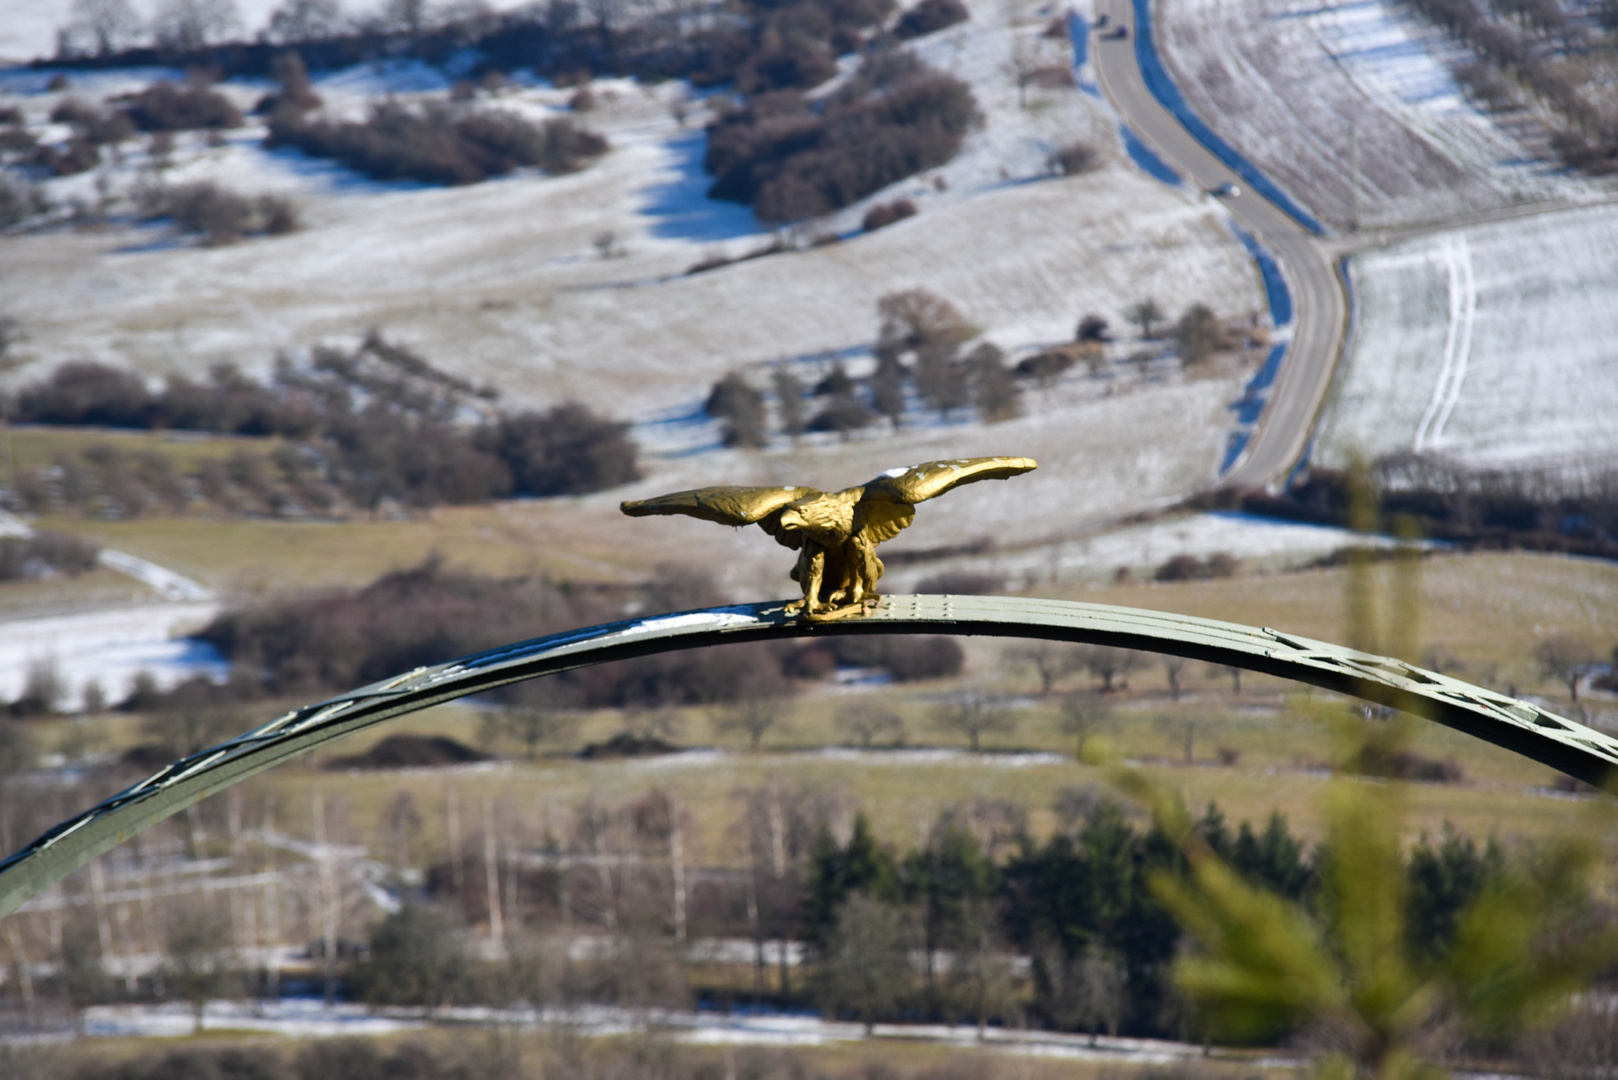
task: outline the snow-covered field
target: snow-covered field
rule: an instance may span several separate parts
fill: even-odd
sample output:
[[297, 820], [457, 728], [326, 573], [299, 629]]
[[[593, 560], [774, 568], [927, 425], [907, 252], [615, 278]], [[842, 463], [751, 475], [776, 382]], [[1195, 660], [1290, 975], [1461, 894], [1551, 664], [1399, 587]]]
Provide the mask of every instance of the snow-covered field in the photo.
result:
[[1618, 462], [1618, 286], [1618, 208], [1602, 205], [1423, 237], [1357, 257], [1352, 264], [1358, 307], [1352, 345], [1325, 420], [1319, 447], [1322, 460], [1339, 462], [1354, 451], [1370, 458], [1401, 450], [1424, 450], [1476, 466], [1564, 468]]
[[[639, 415], [698, 400], [712, 380], [740, 365], [861, 348], [875, 337], [877, 297], [895, 289], [923, 285], [951, 299], [992, 340], [1008, 348], [1067, 340], [1079, 315], [1095, 310], [1122, 324], [1121, 310], [1148, 293], [1174, 312], [1199, 299], [1227, 315], [1261, 307], [1251, 265], [1212, 204], [1160, 185], [1127, 164], [1104, 106], [1079, 91], [1046, 91], [1038, 109], [1019, 110], [1009, 75], [1011, 31], [969, 25], [927, 43], [924, 52], [974, 80], [988, 123], [949, 166], [873, 196], [914, 198], [922, 214], [875, 234], [688, 277], [685, 269], [717, 250], [740, 255], [770, 240], [744, 207], [705, 200], [701, 130], [680, 128], [667, 112], [674, 87], [597, 86], [610, 102], [586, 118], [616, 145], [601, 162], [572, 177], [516, 176], [459, 190], [373, 182], [291, 151], [265, 152], [255, 127], [234, 132], [222, 148], [187, 140], [169, 182], [212, 179], [244, 191], [285, 190], [301, 199], [308, 227], [299, 234], [209, 250], [174, 243], [160, 226], [9, 237], [0, 274], [0, 293], [23, 322], [23, 355], [49, 364], [71, 355], [104, 357], [156, 374], [179, 366], [200, 369], [225, 358], [263, 370], [278, 351], [382, 326], [451, 371], [494, 382], [519, 402], [577, 397], [620, 414]], [[1066, 180], [1049, 177], [1045, 161], [1053, 146], [1075, 139], [1092, 140], [1114, 159], [1101, 171]], [[557, 111], [567, 94], [533, 86], [507, 94], [501, 105], [536, 113]], [[93, 198], [95, 177], [86, 175], [51, 183], [57, 197]], [[599, 259], [595, 241], [610, 232], [627, 255]], [[825, 224], [844, 234], [856, 227], [863, 204]], [[143, 154], [133, 151], [117, 179], [131, 184]], [[24, 102], [31, 112], [49, 110], [42, 94]], [[245, 104], [263, 88], [237, 88]], [[351, 89], [355, 74], [330, 80]]]
[[[123, 225], [0, 237], [0, 306], [22, 322], [23, 381], [68, 358], [98, 357], [155, 375], [229, 360], [262, 371], [278, 353], [379, 328], [452, 372], [501, 387], [509, 404], [546, 404], [573, 397], [631, 421], [651, 457], [643, 484], [577, 507], [610, 513], [617, 500], [702, 482], [796, 479], [838, 487], [867, 480], [873, 465], [979, 453], [1030, 453], [1045, 463], [1011, 502], [979, 489], [956, 496], [955, 513], [931, 515], [926, 545], [996, 533], [1003, 542], [1031, 542], [1173, 500], [1213, 480], [1244, 369], [1240, 363], [1201, 381], [1124, 364], [1100, 376], [1071, 375], [1049, 391], [1029, 390], [1024, 417], [995, 426], [921, 418], [895, 435], [875, 428], [845, 443], [826, 437], [753, 455], [717, 450], [716, 429], [696, 415], [710, 385], [728, 371], [789, 362], [816, 378], [831, 356], [847, 356], [856, 372], [877, 330], [876, 299], [899, 288], [924, 287], [949, 298], [989, 339], [1012, 353], [1070, 340], [1079, 315], [1099, 312], [1125, 333], [1124, 308], [1150, 294], [1172, 314], [1199, 300], [1226, 316], [1259, 316], [1265, 304], [1255, 268], [1212, 199], [1153, 180], [1128, 161], [1106, 103], [1077, 89], [1031, 89], [1022, 109], [1013, 76], [1018, 55], [1059, 64], [1071, 55], [1065, 42], [1039, 37], [1052, 12], [979, 0], [972, 21], [917, 43], [925, 58], [971, 81], [987, 121], [951, 164], [883, 191], [817, 226], [844, 235], [843, 241], [686, 276], [690, 265], [718, 251], [739, 255], [771, 241], [745, 208], [704, 198], [702, 108], [685, 128], [669, 112], [680, 87], [601, 81], [587, 122], [609, 136], [615, 149], [582, 173], [560, 178], [520, 175], [461, 189], [368, 182], [332, 164], [260, 148], [261, 130], [242, 128], [217, 147], [183, 139], [170, 182], [212, 178], [243, 191], [285, 190], [300, 199], [308, 226], [296, 235], [209, 249], [174, 241], [163, 227]], [[333, 72], [317, 83], [332, 108], [350, 112], [381, 93], [442, 93], [447, 79], [417, 64]], [[1103, 167], [1075, 178], [1051, 177], [1046, 160], [1054, 147], [1081, 138], [1099, 148]], [[540, 116], [560, 113], [570, 93], [531, 83], [504, 92], [495, 104]], [[54, 101], [35, 72], [0, 75], [0, 97], [42, 117]], [[857, 232], [866, 204], [902, 196], [914, 199], [921, 214], [871, 235]], [[145, 156], [135, 147], [109, 171], [114, 190], [134, 182]], [[93, 175], [52, 182], [54, 196], [94, 197]], [[264, 86], [224, 84], [246, 106]], [[596, 241], [609, 232], [624, 254], [601, 258]], [[96, 76], [74, 90], [92, 97], [115, 75]]]
[[1157, 43], [1187, 98], [1203, 118], [1300, 201], [1334, 225], [1383, 225], [1430, 221], [1532, 200], [1591, 198], [1598, 185], [1562, 174], [1532, 147], [1468, 103], [1448, 70], [1457, 47], [1436, 30], [1390, 0], [1358, 0], [1323, 4], [1301, 0], [1175, 0], [1156, 5]]

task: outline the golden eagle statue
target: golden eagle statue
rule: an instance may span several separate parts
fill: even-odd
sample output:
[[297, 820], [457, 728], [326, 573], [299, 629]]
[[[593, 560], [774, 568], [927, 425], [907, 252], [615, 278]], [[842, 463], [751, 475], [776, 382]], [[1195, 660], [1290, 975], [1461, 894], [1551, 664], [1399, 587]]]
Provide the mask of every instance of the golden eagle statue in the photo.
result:
[[1005, 479], [1037, 468], [1035, 461], [1025, 457], [984, 457], [936, 461], [888, 470], [867, 484], [832, 493], [801, 486], [742, 487], [732, 486], [710, 487], [622, 503], [621, 510], [628, 515], [680, 514], [734, 526], [757, 524], [781, 544], [800, 552], [791, 576], [803, 589], [803, 599], [789, 605], [788, 614], [802, 613], [812, 621], [864, 614], [877, 598], [875, 587], [885, 568], [874, 552], [877, 544], [895, 537], [914, 520], [914, 504], [939, 496], [962, 484], [991, 479]]

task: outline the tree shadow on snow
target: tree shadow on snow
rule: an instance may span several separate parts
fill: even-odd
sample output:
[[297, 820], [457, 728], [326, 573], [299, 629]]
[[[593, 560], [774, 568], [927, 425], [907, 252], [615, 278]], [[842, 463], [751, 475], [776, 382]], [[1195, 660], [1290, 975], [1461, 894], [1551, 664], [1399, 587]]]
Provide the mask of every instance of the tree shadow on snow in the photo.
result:
[[645, 191], [646, 201], [639, 212], [655, 221], [650, 228], [652, 234], [661, 238], [715, 242], [766, 233], [747, 206], [709, 198], [706, 192], [713, 179], [703, 171], [702, 162], [706, 148], [706, 134], [699, 130], [680, 135], [666, 144], [671, 159], [660, 179]]

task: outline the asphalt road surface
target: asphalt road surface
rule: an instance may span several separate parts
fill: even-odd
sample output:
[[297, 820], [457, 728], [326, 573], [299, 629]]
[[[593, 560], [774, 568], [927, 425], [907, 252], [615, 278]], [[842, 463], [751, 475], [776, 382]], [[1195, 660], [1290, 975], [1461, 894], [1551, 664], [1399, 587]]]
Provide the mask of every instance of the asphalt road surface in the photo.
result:
[[1273, 203], [1253, 191], [1250, 185], [1197, 141], [1149, 91], [1136, 61], [1134, 6], [1127, 0], [1099, 0], [1096, 13], [1109, 15], [1111, 27], [1128, 27], [1128, 38], [1118, 38], [1110, 28], [1092, 35], [1092, 53], [1101, 87], [1132, 130], [1200, 190], [1211, 191], [1229, 183], [1240, 193], [1219, 197], [1238, 224], [1251, 233], [1276, 257], [1293, 298], [1295, 327], [1291, 346], [1262, 416], [1244, 454], [1224, 479], [1231, 486], [1256, 487], [1281, 483], [1303, 453], [1332, 379], [1346, 329], [1347, 297], [1327, 246]]

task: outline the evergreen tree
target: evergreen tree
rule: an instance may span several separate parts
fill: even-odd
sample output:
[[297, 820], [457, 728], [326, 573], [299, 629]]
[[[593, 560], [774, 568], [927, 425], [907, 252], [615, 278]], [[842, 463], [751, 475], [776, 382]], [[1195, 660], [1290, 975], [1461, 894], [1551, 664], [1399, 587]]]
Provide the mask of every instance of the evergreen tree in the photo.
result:
[[1503, 853], [1492, 839], [1481, 852], [1471, 839], [1462, 837], [1447, 823], [1442, 840], [1434, 847], [1424, 836], [1411, 854], [1408, 870], [1409, 882], [1407, 900], [1409, 942], [1414, 953], [1426, 960], [1438, 960], [1447, 954], [1455, 941], [1459, 914], [1480, 895], [1490, 883], [1498, 880], [1504, 869]]
[[878, 901], [889, 902], [899, 899], [898, 879], [892, 856], [875, 840], [864, 813], [856, 815], [848, 845], [840, 847], [828, 828], [822, 827], [809, 851], [809, 866], [805, 888], [803, 938], [814, 951], [823, 951], [837, 919], [840, 906], [855, 892], [865, 892]]
[[935, 955], [939, 949], [960, 950], [971, 929], [969, 916], [982, 911], [998, 889], [998, 873], [973, 834], [947, 818], [937, 825], [927, 846], [909, 853], [900, 870], [903, 899], [921, 909], [929, 1010], [936, 1008]]
[[1233, 868], [1254, 883], [1263, 885], [1289, 900], [1298, 901], [1311, 891], [1315, 878], [1314, 871], [1305, 857], [1303, 843], [1290, 835], [1285, 816], [1275, 810], [1262, 834], [1256, 834], [1249, 823], [1244, 821], [1228, 856]]

